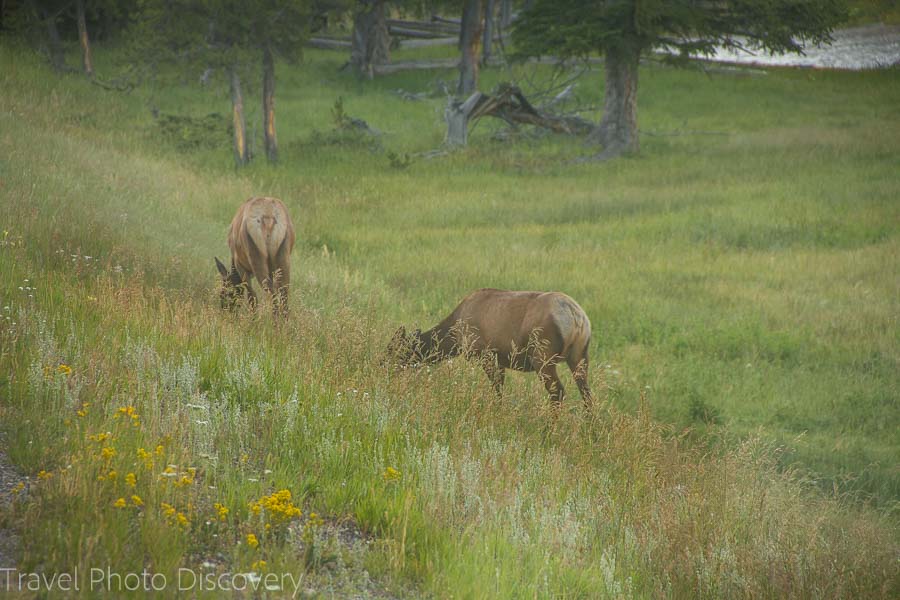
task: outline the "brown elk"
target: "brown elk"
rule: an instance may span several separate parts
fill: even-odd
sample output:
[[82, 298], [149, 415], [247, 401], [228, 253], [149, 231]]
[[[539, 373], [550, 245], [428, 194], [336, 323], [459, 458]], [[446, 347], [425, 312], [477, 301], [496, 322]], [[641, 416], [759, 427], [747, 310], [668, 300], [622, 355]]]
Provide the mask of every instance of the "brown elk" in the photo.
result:
[[480, 289], [467, 295], [447, 318], [431, 329], [409, 333], [402, 326], [394, 335], [388, 347], [388, 354], [403, 366], [437, 362], [460, 354], [479, 357], [497, 395], [501, 395], [506, 369], [537, 372], [556, 407], [564, 400], [565, 390], [557, 374], [556, 365], [564, 360], [572, 372], [586, 408], [592, 405], [592, 395], [588, 381], [588, 353], [592, 327], [587, 315], [574, 299], [561, 292], [509, 291], [493, 289]]
[[256, 297], [251, 284], [251, 277], [255, 277], [262, 289], [272, 294], [276, 312], [286, 312], [290, 279], [290, 255], [296, 239], [293, 224], [285, 206], [281, 200], [269, 197], [253, 197], [244, 202], [238, 209], [231, 223], [227, 240], [231, 251], [231, 270], [227, 269], [216, 256], [215, 261], [218, 270], [222, 277], [221, 301], [224, 308], [232, 308], [246, 291], [250, 304], [256, 304]]

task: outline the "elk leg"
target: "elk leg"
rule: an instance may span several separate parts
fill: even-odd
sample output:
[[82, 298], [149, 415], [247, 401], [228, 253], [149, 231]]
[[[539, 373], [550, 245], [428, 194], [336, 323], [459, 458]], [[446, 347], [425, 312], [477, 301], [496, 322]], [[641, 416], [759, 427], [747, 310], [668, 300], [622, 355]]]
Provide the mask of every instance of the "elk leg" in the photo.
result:
[[550, 396], [551, 401], [558, 409], [565, 397], [565, 390], [558, 376], [555, 363], [545, 363], [536, 369], [541, 380]]
[[585, 410], [590, 410], [593, 403], [593, 398], [588, 379], [588, 359], [585, 355], [581, 360], [576, 361], [574, 357], [570, 357], [567, 362], [583, 400]]
[[287, 313], [288, 303], [288, 290], [290, 278], [289, 271], [278, 270], [274, 271], [273, 280], [275, 291], [274, 295], [275, 307], [276, 312], [283, 315]]
[[241, 280], [241, 286], [244, 290], [247, 298], [247, 302], [250, 307], [255, 306], [257, 300], [255, 292], [251, 283], [251, 279], [252, 273], [243, 270], [235, 266], [234, 261], [232, 261], [232, 269], [236, 270]]
[[498, 365], [495, 355], [488, 355], [482, 360], [482, 365], [492, 385], [494, 391], [498, 398], [502, 398], [502, 390], [505, 380], [505, 370]]
[[251, 280], [247, 277], [242, 284], [245, 288], [247, 296], [248, 305], [254, 308], [257, 304], [257, 296], [251, 283]]
[[272, 293], [272, 288], [271, 275], [268, 266], [267, 261], [257, 253], [251, 251], [250, 255], [250, 259], [252, 271], [264, 293]]
[[282, 242], [276, 255], [273, 268], [270, 270], [273, 274], [274, 286], [277, 298], [276, 310], [282, 314], [286, 314], [288, 306], [288, 296], [290, 281], [290, 251], [286, 242]]

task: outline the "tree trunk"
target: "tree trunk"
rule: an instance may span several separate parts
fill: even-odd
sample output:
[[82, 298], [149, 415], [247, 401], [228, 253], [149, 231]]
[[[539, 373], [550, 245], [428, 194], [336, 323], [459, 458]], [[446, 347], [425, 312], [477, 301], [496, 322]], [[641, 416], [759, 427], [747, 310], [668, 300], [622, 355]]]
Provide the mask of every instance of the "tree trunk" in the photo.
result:
[[492, 45], [494, 32], [495, 0], [485, 0], [485, 8], [482, 57], [481, 64], [486, 66], [492, 55]]
[[76, 0], [76, 16], [79, 39], [82, 50], [83, 68], [85, 75], [93, 80], [94, 72], [90, 41], [87, 29], [86, 22], [85, 9], [84, 0]]
[[449, 99], [448, 104], [445, 110], [445, 117], [448, 127], [447, 135], [445, 142], [450, 146], [466, 146], [468, 132], [469, 122], [473, 114], [483, 100], [484, 95], [479, 92], [476, 92], [464, 102], [461, 102], [452, 98]]
[[274, 59], [271, 49], [268, 45], [264, 48], [263, 55], [263, 100], [264, 134], [265, 148], [267, 159], [272, 163], [277, 162], [278, 155], [277, 142], [275, 123], [275, 109], [274, 96], [275, 92]]
[[500, 15], [500, 20], [501, 28], [505, 31], [510, 25], [512, 21], [512, 11], [511, 0], [501, 0]]
[[354, 26], [352, 34], [350, 63], [359, 75], [372, 79], [374, 74], [374, 66], [388, 63], [390, 59], [390, 45], [391, 41], [385, 17], [385, 0], [358, 0], [358, 10], [354, 18]]
[[457, 94], [461, 96], [467, 96], [471, 94], [477, 89], [479, 65], [479, 53], [481, 44], [483, 25], [483, 6], [481, 0], [466, 0], [463, 11], [460, 35], [459, 48], [461, 52], [460, 71], [460, 78], [457, 90]]
[[42, 20], [46, 28], [46, 36], [47, 51], [51, 64], [56, 71], [62, 71], [66, 69], [64, 51], [62, 45], [56, 21], [60, 13], [53, 13], [39, 6], [35, 0], [30, 0], [27, 4], [31, 9], [33, 15], [39, 24]]
[[246, 131], [246, 124], [243, 107], [243, 99], [239, 77], [236, 66], [232, 66], [230, 76], [230, 82], [233, 113], [233, 127], [234, 131], [233, 148], [236, 167], [240, 167], [246, 165], [249, 161], [249, 152], [247, 144]]
[[603, 147], [602, 158], [609, 158], [625, 153], [636, 153], [639, 149], [637, 122], [637, 102], [639, 50], [608, 50], [605, 56], [605, 88], [604, 113], [600, 124], [590, 137], [591, 141], [599, 142]]

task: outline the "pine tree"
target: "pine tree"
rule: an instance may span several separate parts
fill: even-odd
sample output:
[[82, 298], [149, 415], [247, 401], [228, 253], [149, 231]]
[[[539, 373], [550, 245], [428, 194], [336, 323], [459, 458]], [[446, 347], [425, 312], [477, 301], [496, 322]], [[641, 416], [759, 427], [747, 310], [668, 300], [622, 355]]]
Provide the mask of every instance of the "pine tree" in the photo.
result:
[[597, 52], [604, 56], [606, 80], [603, 118], [591, 137], [603, 146], [602, 159], [639, 150], [637, 119], [638, 66], [641, 55], [659, 50], [671, 53], [676, 61], [683, 61], [692, 55], [712, 54], [716, 47], [746, 48], [774, 53], [802, 52], [802, 44], [827, 42], [834, 27], [845, 18], [846, 9], [842, 0], [536, 0], [520, 16], [514, 25], [513, 37], [518, 54], [522, 56], [554, 55], [560, 58], [582, 57]]

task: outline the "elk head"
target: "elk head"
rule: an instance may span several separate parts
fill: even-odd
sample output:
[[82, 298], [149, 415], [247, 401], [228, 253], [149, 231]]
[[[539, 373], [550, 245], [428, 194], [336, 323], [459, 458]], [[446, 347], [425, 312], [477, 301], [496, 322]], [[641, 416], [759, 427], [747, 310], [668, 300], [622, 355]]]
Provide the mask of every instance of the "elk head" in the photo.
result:
[[218, 271], [222, 279], [222, 284], [220, 290], [220, 302], [223, 309], [233, 309], [244, 296], [247, 289], [247, 286], [233, 265], [229, 271], [225, 266], [217, 257], [213, 257]]
[[402, 325], [394, 334], [387, 348], [386, 354], [388, 358], [388, 362], [392, 362], [401, 366], [412, 366], [421, 363], [423, 359], [422, 354], [421, 330], [417, 329], [412, 333], [407, 333], [406, 328]]

